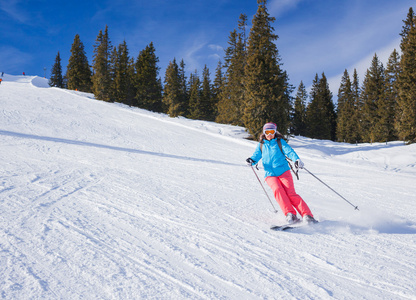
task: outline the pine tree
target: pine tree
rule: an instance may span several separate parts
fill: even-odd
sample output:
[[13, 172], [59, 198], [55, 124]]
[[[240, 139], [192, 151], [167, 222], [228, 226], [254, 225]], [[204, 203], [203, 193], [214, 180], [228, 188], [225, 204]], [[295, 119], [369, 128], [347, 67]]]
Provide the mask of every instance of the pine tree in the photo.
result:
[[323, 72], [320, 82], [320, 91], [322, 96], [324, 107], [325, 111], [326, 109], [327, 123], [328, 129], [330, 133], [330, 137], [328, 138], [332, 140], [333, 141], [337, 140], [336, 139], [336, 126], [337, 116], [335, 110], [335, 106], [332, 99], [332, 93], [330, 90], [328, 82], [326, 77], [324, 73]]
[[136, 100], [137, 106], [156, 112], [163, 112], [162, 101], [162, 86], [160, 78], [158, 78], [160, 69], [157, 65], [159, 60], [155, 53], [155, 49], [152, 41], [144, 50], [140, 52], [135, 66], [136, 68]]
[[71, 49], [71, 54], [67, 68], [66, 79], [67, 77], [67, 88], [71, 90], [77, 90], [85, 92], [91, 92], [92, 90], [91, 71], [86, 54], [83, 43], [82, 43], [78, 34], [76, 34]]
[[109, 97], [111, 102], [114, 102], [117, 96], [116, 95], [116, 85], [115, 81], [119, 57], [118, 56], [118, 51], [117, 47], [113, 47], [112, 52], [110, 56], [110, 64], [109, 73], [111, 81], [110, 82], [109, 93]]
[[336, 118], [335, 107], [332, 101], [332, 95], [325, 75], [323, 72], [321, 80], [316, 73], [316, 75], [313, 84], [310, 97], [311, 101], [308, 105], [306, 115], [308, 137], [320, 139], [335, 140], [336, 136]]
[[201, 119], [202, 117], [202, 112], [200, 111], [201, 103], [201, 82], [198, 75], [196, 69], [195, 72], [190, 75], [189, 84], [188, 83], [189, 89], [189, 104], [187, 117], [191, 118], [192, 119]]
[[[136, 79], [137, 77], [135, 65], [135, 61], [133, 57], [130, 57], [128, 64], [128, 71], [127, 69], [129, 81], [129, 86], [127, 94], [127, 98], [125, 103], [130, 106], [134, 106], [136, 102], [135, 98], [137, 94], [137, 88]], [[158, 82], [160, 86], [160, 94], [162, 90], [161, 84], [161, 80], [162, 79], [158, 78]], [[164, 111], [163, 110], [161, 101], [161, 97], [160, 99], [160, 107], [161, 105], [160, 112]]]
[[362, 126], [363, 142], [386, 142], [389, 133], [387, 126], [386, 119], [383, 115], [383, 111], [385, 107], [386, 98], [384, 70], [383, 64], [379, 60], [377, 54], [375, 54], [372, 61], [371, 66], [367, 71], [364, 78], [361, 96], [363, 104], [362, 113]]
[[111, 85], [110, 68], [110, 59], [112, 48], [108, 33], [108, 26], [106, 26], [104, 34], [100, 31], [97, 37], [96, 42], [94, 46], [93, 69], [92, 81], [93, 85], [93, 91], [95, 98], [106, 101], [110, 101], [110, 94], [109, 90]]
[[341, 142], [354, 143], [356, 142], [355, 134], [354, 133], [356, 130], [355, 116], [356, 110], [351, 81], [347, 70], [345, 70], [343, 75], [338, 93], [338, 102], [337, 125], [337, 140]]
[[219, 60], [216, 70], [214, 81], [212, 88], [213, 98], [214, 112], [215, 120], [217, 119], [218, 115], [218, 105], [220, 98], [220, 96], [223, 90], [224, 84], [224, 77], [222, 71], [222, 64]]
[[352, 86], [352, 92], [354, 103], [354, 109], [355, 109], [352, 123], [356, 125], [355, 126], [352, 136], [352, 141], [354, 141], [357, 143], [362, 141], [362, 109], [363, 105], [361, 99], [361, 92], [359, 80], [358, 76], [357, 71], [355, 68], [354, 70]]
[[410, 32], [416, 25], [416, 16], [412, 7], [410, 7], [407, 16], [406, 20], [403, 20], [404, 25], [402, 27], [402, 31], [399, 35], [403, 38], [402, 39], [400, 46], [401, 47], [402, 53], [406, 50], [406, 45], [409, 41], [410, 37], [409, 38]]
[[181, 82], [181, 78], [179, 70], [179, 67], [176, 62], [176, 58], [170, 62], [166, 70], [165, 77], [165, 81], [163, 99], [163, 103], [166, 105], [167, 111], [170, 117], [184, 116], [186, 108], [183, 97], [183, 92]]
[[112, 59], [115, 63], [112, 69], [114, 74], [113, 81], [113, 92], [112, 90], [113, 101], [131, 105], [132, 101], [132, 96], [130, 92], [132, 88], [132, 79], [130, 76], [130, 69], [131, 71], [130, 62], [126, 41], [118, 46], [117, 51], [112, 52], [116, 57]]
[[244, 84], [245, 68], [247, 56], [247, 40], [245, 30], [247, 23], [247, 16], [241, 13], [239, 21], [239, 31], [235, 30], [230, 33], [229, 42], [228, 41], [229, 46], [225, 52], [225, 59], [224, 67], [226, 70], [222, 84], [222, 88], [218, 98], [216, 122], [237, 125], [244, 125], [242, 119], [245, 100], [245, 88]]
[[398, 136], [395, 128], [396, 108], [398, 100], [398, 80], [400, 73], [400, 56], [395, 48], [390, 56], [386, 67], [385, 74], [386, 100], [385, 111], [383, 112], [386, 119], [386, 124], [388, 132], [387, 138], [389, 141], [396, 140]]
[[396, 127], [399, 138], [410, 143], [416, 143], [416, 17], [411, 7], [404, 23], [403, 29], [401, 34], [402, 40], [400, 45], [402, 53], [401, 57], [400, 66], [401, 71], [398, 80], [398, 97], [397, 108]]
[[294, 106], [294, 110], [292, 122], [292, 132], [294, 135], [298, 135], [305, 136], [306, 134], [306, 105], [308, 96], [307, 93], [306, 89], [302, 81], [301, 81], [298, 88], [295, 99]]
[[318, 134], [316, 134], [317, 130], [320, 126], [320, 122], [321, 120], [320, 116], [323, 115], [320, 108], [318, 100], [319, 88], [319, 80], [318, 74], [316, 74], [312, 84], [310, 95], [309, 94], [310, 101], [307, 106], [306, 115], [306, 119], [307, 137], [314, 138], [318, 138]]
[[187, 79], [185, 69], [185, 64], [183, 60], [184, 59], [182, 59], [179, 65], [179, 74], [180, 94], [180, 101], [182, 104], [183, 114], [185, 117], [188, 111], [189, 103], [189, 94], [187, 84]]
[[49, 82], [49, 85], [52, 87], [64, 88], [64, 81], [63, 77], [62, 72], [61, 60], [59, 50], [56, 57], [54, 65], [52, 67], [51, 74]]
[[200, 109], [202, 113], [202, 119], [204, 120], [213, 121], [215, 120], [214, 111], [214, 103], [212, 90], [210, 77], [210, 73], [208, 68], [205, 64], [202, 75], [201, 97], [201, 103], [200, 101], [201, 106]]
[[276, 20], [269, 15], [266, 6], [266, 0], [258, 0], [258, 9], [253, 19], [248, 41], [247, 60], [244, 79], [245, 87], [245, 101], [243, 117], [244, 125], [253, 136], [255, 136], [261, 133], [263, 124], [267, 122], [275, 122], [280, 132], [287, 134], [289, 128], [291, 101], [287, 74], [281, 68], [280, 59], [276, 45], [274, 42], [279, 37], [273, 33], [274, 29], [271, 24]]

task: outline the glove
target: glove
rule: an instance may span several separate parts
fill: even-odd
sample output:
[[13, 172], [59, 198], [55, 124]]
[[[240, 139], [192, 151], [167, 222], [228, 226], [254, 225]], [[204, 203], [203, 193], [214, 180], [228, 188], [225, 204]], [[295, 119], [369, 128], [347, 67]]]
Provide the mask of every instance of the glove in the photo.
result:
[[296, 159], [295, 166], [297, 169], [302, 169], [304, 168], [304, 164], [299, 158], [297, 161]]
[[252, 157], [248, 158], [247, 157], [246, 162], [248, 166], [251, 166], [256, 163], [250, 158]]

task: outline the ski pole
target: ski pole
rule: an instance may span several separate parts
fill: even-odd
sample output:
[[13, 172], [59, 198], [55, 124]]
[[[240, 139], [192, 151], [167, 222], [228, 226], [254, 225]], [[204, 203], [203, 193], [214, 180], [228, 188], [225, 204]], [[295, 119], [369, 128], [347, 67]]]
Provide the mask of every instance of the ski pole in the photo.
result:
[[262, 183], [261, 182], [261, 181], [253, 167], [252, 165], [251, 167], [260, 184], [263, 189], [264, 192], [269, 200], [269, 201], [271, 204], [274, 210], [274, 213], [277, 213], [278, 212], [275, 208], [272, 202], [265, 189]]
[[346, 199], [332, 188], [316, 176], [304, 167], [303, 168], [304, 170], [308, 172], [308, 173], [314, 177], [319, 181], [330, 189], [340, 197], [355, 208], [355, 210], [359, 210], [358, 207], [359, 206], [356, 206]]

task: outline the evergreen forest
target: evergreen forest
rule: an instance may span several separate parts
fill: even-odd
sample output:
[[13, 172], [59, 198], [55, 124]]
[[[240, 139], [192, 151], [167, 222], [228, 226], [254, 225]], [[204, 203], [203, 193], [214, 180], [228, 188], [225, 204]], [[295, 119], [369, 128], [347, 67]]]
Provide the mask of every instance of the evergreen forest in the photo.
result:
[[135, 58], [130, 56], [126, 41], [114, 47], [109, 39], [108, 26], [98, 33], [94, 46], [92, 64], [88, 62], [87, 55], [80, 37], [76, 34], [71, 49], [71, 53], [65, 74], [63, 74], [60, 53], [58, 52], [51, 70], [50, 86], [93, 93], [96, 99], [111, 102], [117, 102], [153, 111], [167, 113], [171, 118], [178, 116], [246, 127], [254, 140], [261, 134], [263, 123], [274, 122], [285, 136], [300, 135], [312, 138], [351, 143], [385, 142], [399, 140], [409, 143], [416, 143], [416, 17], [412, 7], [403, 21], [400, 48], [400, 53], [394, 48], [385, 66], [379, 59], [376, 53], [361, 83], [355, 70], [351, 75], [345, 69], [339, 86], [336, 105], [325, 74], [316, 74], [309, 94], [302, 80], [296, 88], [291, 84], [275, 42], [278, 38], [273, 25], [276, 19], [270, 16], [267, 9], [267, 0], [257, 0], [258, 8], [252, 20], [250, 32], [246, 32], [248, 17], [241, 13], [235, 29], [230, 32], [227, 46], [223, 58], [212, 75], [206, 64], [200, 75], [197, 69], [187, 77], [184, 60], [177, 61], [174, 57], [167, 66], [163, 80], [159, 74], [158, 60], [155, 47], [151, 41]]

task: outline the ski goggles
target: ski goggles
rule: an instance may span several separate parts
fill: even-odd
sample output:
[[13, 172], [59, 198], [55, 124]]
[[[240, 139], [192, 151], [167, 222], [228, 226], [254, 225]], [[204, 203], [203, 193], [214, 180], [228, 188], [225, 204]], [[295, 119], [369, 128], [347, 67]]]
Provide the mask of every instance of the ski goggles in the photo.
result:
[[264, 133], [266, 135], [274, 135], [276, 132], [276, 130], [272, 129], [267, 129], [269, 130], [265, 130]]

